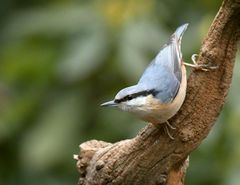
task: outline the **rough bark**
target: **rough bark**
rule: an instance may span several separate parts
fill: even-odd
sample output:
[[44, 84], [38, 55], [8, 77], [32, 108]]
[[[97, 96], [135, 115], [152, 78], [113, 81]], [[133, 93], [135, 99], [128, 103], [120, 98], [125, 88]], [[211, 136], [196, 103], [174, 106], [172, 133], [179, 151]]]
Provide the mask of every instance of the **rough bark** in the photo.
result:
[[240, 36], [240, 0], [224, 0], [222, 5], [212, 24], [206, 37], [202, 45], [197, 63], [205, 64], [219, 67], [216, 69], [205, 72], [197, 70], [193, 70], [188, 80], [187, 94], [185, 102], [178, 113], [169, 122], [178, 129], [170, 131], [175, 139], [171, 140], [164, 132], [163, 129], [158, 129], [149, 123], [135, 138], [118, 142], [113, 144], [95, 140], [86, 142], [80, 145], [80, 154], [75, 156], [77, 160], [77, 167], [80, 174], [79, 185], [93, 185], [98, 184], [105, 185], [107, 184], [116, 185], [120, 184], [125, 185], [155, 185], [157, 184], [180, 185], [184, 184], [184, 177], [188, 164], [188, 156], [202, 141], [208, 134], [219, 114], [221, 110], [231, 82], [237, 46]]

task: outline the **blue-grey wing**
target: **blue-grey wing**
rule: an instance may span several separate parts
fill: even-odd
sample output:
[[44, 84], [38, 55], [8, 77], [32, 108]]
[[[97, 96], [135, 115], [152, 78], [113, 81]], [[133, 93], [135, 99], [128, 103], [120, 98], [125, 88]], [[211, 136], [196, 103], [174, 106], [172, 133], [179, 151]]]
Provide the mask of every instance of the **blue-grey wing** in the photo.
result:
[[158, 65], [152, 68], [148, 68], [148, 70], [149, 74], [154, 74], [156, 75], [152, 75], [145, 74], [145, 77], [140, 80], [137, 85], [141, 86], [144, 89], [150, 90], [154, 90], [156, 92], [155, 97], [159, 99], [161, 102], [166, 103], [171, 102], [175, 97], [178, 92], [180, 86], [180, 82], [169, 68], [165, 66], [160, 66]]
[[180, 45], [181, 45], [181, 41], [183, 34], [187, 28], [187, 24], [183, 24], [185, 25], [180, 26], [170, 38], [167, 44], [165, 44], [153, 61], [152, 61], [144, 72], [139, 81], [138, 84], [145, 85], [145, 87], [147, 83], [148, 88], [156, 88], [158, 91], [157, 97], [163, 102], [166, 103], [173, 100], [177, 94], [180, 86], [182, 75], [181, 67], [182, 61], [182, 57]]
[[168, 44], [163, 47], [156, 57], [150, 64], [144, 72], [138, 83], [138, 84], [142, 84], [146, 85], [148, 89], [156, 89], [158, 93], [156, 97], [160, 99], [161, 102], [166, 103], [172, 101], [177, 94], [181, 81], [182, 74], [181, 69], [181, 62], [173, 41], [171, 39]]

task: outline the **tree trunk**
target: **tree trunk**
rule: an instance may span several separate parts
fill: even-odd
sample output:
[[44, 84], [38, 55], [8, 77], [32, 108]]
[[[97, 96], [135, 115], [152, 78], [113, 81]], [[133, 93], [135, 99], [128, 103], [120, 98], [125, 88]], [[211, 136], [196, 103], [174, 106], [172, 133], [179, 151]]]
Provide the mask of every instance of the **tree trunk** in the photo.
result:
[[77, 167], [80, 174], [79, 185], [119, 185], [117, 184], [126, 185], [165, 185], [183, 185], [185, 173], [188, 166], [188, 156], [193, 150], [197, 148], [202, 141], [208, 134], [219, 114], [221, 110], [231, 82], [238, 41], [240, 37], [240, 0], [224, 0], [222, 5], [212, 24], [206, 37], [202, 45], [197, 63], [213, 66], [217, 66], [217, 69], [207, 71], [193, 70], [188, 80], [187, 95], [184, 103], [180, 110], [169, 122], [178, 129], [170, 131], [174, 138], [176, 139], [172, 140], [164, 133], [163, 129], [158, 129], [149, 123], [135, 138], [118, 142], [113, 144], [94, 140], [86, 142], [80, 145], [80, 154], [75, 156], [77, 160]]

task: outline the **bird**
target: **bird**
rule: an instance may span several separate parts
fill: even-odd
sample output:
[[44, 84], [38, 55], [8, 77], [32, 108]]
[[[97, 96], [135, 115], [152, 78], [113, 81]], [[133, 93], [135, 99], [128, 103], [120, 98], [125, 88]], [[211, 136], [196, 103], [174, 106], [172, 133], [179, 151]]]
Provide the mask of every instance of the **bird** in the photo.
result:
[[167, 43], [163, 45], [156, 57], [152, 60], [141, 76], [137, 84], [124, 88], [118, 92], [113, 100], [101, 104], [102, 107], [115, 107], [123, 111], [129, 112], [138, 118], [144, 121], [149, 122], [159, 128], [163, 124], [165, 131], [171, 139], [175, 139], [170, 133], [169, 129], [176, 129], [167, 121], [177, 113], [185, 100], [187, 85], [187, 77], [185, 65], [198, 68], [202, 67], [197, 64], [193, 58], [197, 56], [192, 57], [194, 64], [184, 63], [181, 48], [181, 43], [183, 35], [189, 25], [187, 23], [178, 27], [174, 33], [172, 34]]

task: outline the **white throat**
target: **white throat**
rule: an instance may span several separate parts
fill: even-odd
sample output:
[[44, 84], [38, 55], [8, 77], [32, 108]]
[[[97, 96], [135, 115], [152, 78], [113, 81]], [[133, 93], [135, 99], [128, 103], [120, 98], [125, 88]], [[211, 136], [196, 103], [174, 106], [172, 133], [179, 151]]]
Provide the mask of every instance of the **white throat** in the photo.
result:
[[131, 100], [124, 102], [123, 102], [119, 104], [119, 108], [123, 110], [123, 111], [134, 112], [138, 110], [139, 109], [141, 109], [146, 105], [147, 101], [147, 97], [145, 96], [140, 96], [138, 97], [137, 97]]

